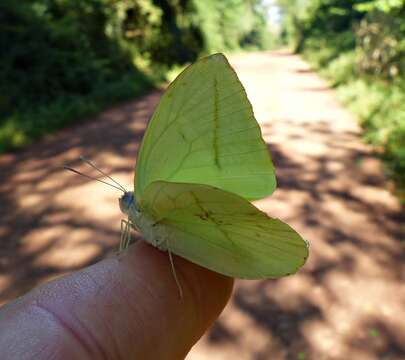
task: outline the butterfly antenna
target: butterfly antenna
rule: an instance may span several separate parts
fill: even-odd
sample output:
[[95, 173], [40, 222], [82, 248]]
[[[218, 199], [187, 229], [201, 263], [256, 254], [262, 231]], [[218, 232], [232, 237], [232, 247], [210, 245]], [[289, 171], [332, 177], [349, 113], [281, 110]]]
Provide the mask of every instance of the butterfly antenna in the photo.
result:
[[66, 166], [64, 166], [64, 169], [71, 171], [77, 174], [87, 178], [93, 180], [103, 183], [126, 193], [125, 189], [121, 186], [119, 187], [115, 185], [94, 177], [89, 176], [74, 169], [70, 167]]
[[126, 193], [126, 191], [124, 187], [114, 179], [99, 168], [96, 166], [89, 160], [83, 156], [80, 156], [80, 160], [84, 161], [85, 162], [90, 166], [112, 181], [125, 193]]
[[172, 255], [169, 245], [169, 241], [167, 239], [167, 249], [169, 257], [169, 260], [171, 265], [172, 271], [173, 276], [179, 291], [180, 298], [182, 299], [183, 297], [183, 293], [181, 285], [177, 276]]

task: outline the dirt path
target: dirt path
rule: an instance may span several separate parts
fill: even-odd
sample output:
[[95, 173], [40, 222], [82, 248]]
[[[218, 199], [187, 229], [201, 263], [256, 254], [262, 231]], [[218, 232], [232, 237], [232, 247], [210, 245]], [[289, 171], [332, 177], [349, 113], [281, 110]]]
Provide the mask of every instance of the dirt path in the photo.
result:
[[[219, 320], [188, 357], [189, 360], [215, 359], [316, 359], [397, 360], [405, 358], [405, 304], [403, 234], [404, 219], [397, 201], [384, 187], [381, 165], [372, 157], [370, 149], [359, 141], [360, 132], [355, 120], [337, 102], [333, 93], [298, 57], [283, 53], [273, 52], [240, 56], [232, 59], [251, 99], [265, 138], [269, 144], [277, 169], [279, 188], [271, 198], [260, 201], [258, 205], [275, 217], [280, 217], [298, 230], [311, 244], [310, 258], [304, 269], [295, 276], [275, 281], [239, 281], [231, 301]], [[61, 170], [64, 163], [90, 173], [77, 159], [80, 154], [85, 154], [131, 189], [134, 161], [146, 123], [161, 94], [157, 92], [106, 112], [92, 122], [67, 130], [17, 154], [0, 157], [0, 301], [4, 302], [25, 292], [40, 282], [94, 262], [103, 257], [117, 246], [120, 214], [117, 205], [118, 192]]]

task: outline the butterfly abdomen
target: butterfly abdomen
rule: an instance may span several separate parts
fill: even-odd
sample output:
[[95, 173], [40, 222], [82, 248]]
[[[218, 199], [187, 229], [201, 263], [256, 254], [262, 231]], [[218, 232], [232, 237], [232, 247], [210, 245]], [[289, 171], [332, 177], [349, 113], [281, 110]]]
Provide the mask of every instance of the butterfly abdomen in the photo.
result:
[[132, 206], [128, 214], [130, 222], [136, 226], [136, 229], [140, 231], [142, 235], [144, 240], [151, 245], [158, 248], [159, 250], [166, 251], [168, 242], [169, 233], [164, 225], [159, 222], [141, 211]]

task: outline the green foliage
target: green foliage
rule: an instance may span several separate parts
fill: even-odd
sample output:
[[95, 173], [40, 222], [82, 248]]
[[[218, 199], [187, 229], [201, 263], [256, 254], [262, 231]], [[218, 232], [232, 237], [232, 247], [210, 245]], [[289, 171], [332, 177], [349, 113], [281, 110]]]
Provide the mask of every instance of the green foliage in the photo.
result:
[[81, 121], [85, 117], [93, 115], [118, 101], [124, 100], [140, 94], [150, 85], [141, 74], [139, 77], [129, 74], [109, 83], [108, 86], [103, 86], [93, 89], [88, 95], [80, 94], [66, 94], [57, 97], [51, 101], [31, 108], [23, 108], [17, 109], [2, 118], [0, 125], [0, 153], [8, 150], [17, 148], [27, 144], [41, 137], [45, 134], [50, 133], [68, 125]]
[[181, 0], [1, 0], [0, 5], [0, 60], [3, 68], [0, 74], [0, 151], [21, 146], [50, 132], [95, 113], [116, 102], [136, 96], [161, 79], [172, 66], [180, 66], [197, 58], [200, 54], [208, 52], [263, 47], [266, 40], [266, 28], [263, 12], [257, 0], [227, 0], [221, 1]]
[[[405, 189], [405, 85], [397, 83], [389, 85], [382, 81], [376, 81], [371, 79], [359, 78], [344, 84], [338, 88], [338, 94], [342, 101], [349, 106], [352, 111], [357, 114], [363, 127], [367, 130], [364, 135], [366, 141], [374, 145], [377, 149], [381, 151], [388, 166], [387, 169], [389, 173], [399, 184], [399, 189]], [[333, 74], [331, 69], [330, 76]]]
[[0, 74], [0, 151], [22, 145], [47, 133], [122, 99], [138, 94], [150, 82], [132, 64], [131, 56], [105, 35], [104, 29], [107, 19], [102, 2], [94, 0], [84, 1], [26, 1], [14, 2], [6, 0], [0, 4], [0, 47], [2, 51], [0, 55], [3, 70]]
[[[357, 1], [353, 0], [279, 0], [278, 2], [283, 12], [283, 23], [286, 39], [296, 52], [299, 52], [306, 48], [308, 40], [321, 40], [334, 41], [335, 35], [352, 30], [352, 25], [357, 21], [363, 17], [363, 13], [355, 8], [353, 5]], [[354, 45], [354, 39], [350, 41], [346, 38], [344, 42], [338, 46], [346, 50]]]
[[334, 58], [327, 64], [323, 67], [320, 68], [321, 74], [329, 78], [330, 82], [332, 86], [337, 87], [345, 84], [356, 79], [358, 75], [356, 65], [357, 54], [353, 51], [350, 51], [343, 53]]
[[[280, 5], [284, 8], [284, 36], [297, 51], [302, 51], [307, 59], [335, 86], [342, 101], [349, 106], [352, 111], [357, 114], [365, 131], [364, 136], [365, 140], [374, 145], [386, 161], [388, 173], [397, 181], [399, 191], [405, 194], [405, 85], [405, 21], [405, 0], [372, 0], [368, 1], [352, 0], [295, 0], [290, 2], [279, 0]], [[294, 5], [300, 7], [294, 9]]]
[[368, 1], [357, 4], [355, 6], [358, 10], [367, 12], [370, 11], [375, 10], [379, 10], [383, 12], [391, 12], [392, 10], [399, 9], [404, 6], [403, 0], [370, 0], [372, 1]]
[[193, 0], [196, 11], [195, 21], [200, 24], [205, 46], [205, 51], [209, 53], [226, 50], [238, 50], [246, 46], [259, 49], [267, 46], [266, 45], [267, 30], [262, 8], [261, 10], [259, 1], [228, 0], [224, 1], [208, 0]]
[[123, 0], [118, 2], [109, 1], [110, 13], [107, 31], [110, 35], [118, 39], [122, 46], [127, 48], [134, 54], [147, 58], [151, 63], [169, 65], [180, 64], [194, 60], [200, 52], [203, 47], [200, 30], [193, 21], [194, 9], [192, 1], [162, 0]]
[[[0, 41], [2, 51], [1, 58], [3, 69], [0, 81], [2, 101], [6, 109], [29, 105], [34, 106], [50, 101], [60, 94], [86, 95], [98, 88], [116, 80], [123, 74], [136, 73], [132, 65], [130, 56], [119, 49], [114, 42], [110, 41], [105, 35], [103, 29], [106, 19], [99, 2], [95, 1], [85, 2], [81, 1], [49, 2], [46, 8], [44, 2], [27, 2], [23, 1], [14, 6], [14, 2], [2, 2]], [[90, 15], [93, 21], [85, 21]]]
[[337, 58], [340, 54], [351, 51], [355, 47], [355, 42], [351, 31], [343, 31], [345, 32], [340, 32], [334, 36], [326, 36], [323, 38], [321, 37], [309, 38], [305, 41], [305, 46], [302, 50], [308, 57], [309, 59], [319, 67], [327, 66], [330, 62]]
[[357, 32], [359, 59], [358, 64], [359, 70], [365, 73], [375, 75], [381, 78], [392, 79], [396, 77], [405, 75], [405, 24], [403, 20], [403, 15], [405, 15], [405, 11], [400, 12], [393, 9], [393, 12], [371, 11], [360, 23]]

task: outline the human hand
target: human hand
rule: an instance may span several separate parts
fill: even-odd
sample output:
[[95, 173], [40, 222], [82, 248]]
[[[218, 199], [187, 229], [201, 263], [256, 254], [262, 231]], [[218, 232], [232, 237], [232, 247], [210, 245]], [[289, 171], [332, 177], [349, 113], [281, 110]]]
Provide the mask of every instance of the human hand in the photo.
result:
[[0, 347], [3, 360], [48, 359], [160, 359], [183, 359], [191, 348], [222, 310], [229, 298], [232, 290], [233, 280], [198, 266], [178, 257], [174, 258], [175, 269], [183, 291], [183, 298], [180, 298], [178, 289], [174, 280], [167, 253], [161, 252], [140, 241], [129, 248], [125, 256], [106, 259], [94, 265], [43, 285], [24, 296], [0, 308]]

